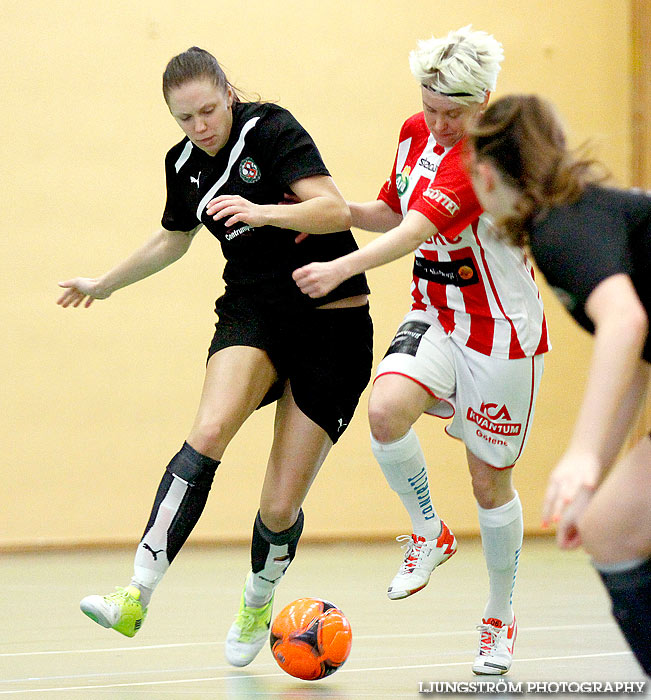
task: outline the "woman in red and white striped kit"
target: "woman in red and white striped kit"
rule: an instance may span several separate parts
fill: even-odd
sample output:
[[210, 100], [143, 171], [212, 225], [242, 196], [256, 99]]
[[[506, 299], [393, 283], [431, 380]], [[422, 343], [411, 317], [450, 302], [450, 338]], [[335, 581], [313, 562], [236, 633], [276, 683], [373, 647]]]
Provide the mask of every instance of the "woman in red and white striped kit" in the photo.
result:
[[542, 303], [530, 264], [522, 251], [490, 235], [491, 221], [482, 211], [462, 162], [466, 132], [486, 107], [503, 59], [502, 45], [493, 37], [467, 26], [444, 37], [421, 41], [410, 55], [410, 68], [421, 87], [423, 111], [407, 119], [402, 127], [392, 173], [373, 202], [349, 203], [356, 228], [385, 233], [363, 248], [331, 262], [311, 263], [292, 275], [303, 292], [318, 298], [350, 276], [415, 252], [411, 289], [412, 303], [379, 367], [369, 403], [372, 448], [390, 487], [398, 493], [412, 520], [412, 534], [397, 538], [406, 542], [403, 563], [387, 590], [390, 600], [405, 598], [425, 587], [434, 568], [456, 553], [457, 540], [433, 507], [432, 497], [446, 485], [436, 480], [432, 496], [423, 452], [412, 425], [424, 413], [452, 420], [445, 430], [465, 444], [490, 584], [489, 596], [479, 626], [480, 644], [472, 669], [477, 674], [505, 674], [510, 668], [517, 629], [512, 607], [512, 597], [523, 534], [522, 506], [512, 483], [512, 469], [523, 450], [529, 435], [548, 339]]

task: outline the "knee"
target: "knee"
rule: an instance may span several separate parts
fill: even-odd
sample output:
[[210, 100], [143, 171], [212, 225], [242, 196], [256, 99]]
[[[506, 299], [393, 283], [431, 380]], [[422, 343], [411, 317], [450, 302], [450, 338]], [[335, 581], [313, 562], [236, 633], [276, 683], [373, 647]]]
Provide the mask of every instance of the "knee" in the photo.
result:
[[171, 460], [166, 469], [168, 478], [179, 478], [188, 485], [209, 491], [212, 485], [214, 477], [220, 461], [200, 452], [186, 441], [180, 450]]
[[221, 421], [213, 420], [206, 420], [195, 424], [189, 436], [187, 441], [196, 450], [202, 454], [207, 455], [215, 459], [220, 459], [229, 441], [232, 436], [228, 428], [228, 425]]
[[378, 442], [385, 443], [393, 442], [401, 438], [408, 431], [411, 426], [411, 422], [401, 409], [400, 404], [394, 400], [386, 398], [379, 399], [372, 396], [369, 402], [368, 413], [370, 429], [373, 436]]
[[260, 517], [265, 526], [273, 532], [281, 532], [290, 528], [297, 520], [300, 510], [300, 506], [290, 502], [286, 499], [276, 498], [272, 501], [268, 502], [261, 502], [260, 507]]
[[515, 493], [510, 485], [506, 486], [499, 481], [493, 478], [489, 471], [488, 472], [475, 473], [471, 475], [473, 494], [479, 506], [484, 509], [492, 509], [497, 508], [507, 503], [514, 498]]

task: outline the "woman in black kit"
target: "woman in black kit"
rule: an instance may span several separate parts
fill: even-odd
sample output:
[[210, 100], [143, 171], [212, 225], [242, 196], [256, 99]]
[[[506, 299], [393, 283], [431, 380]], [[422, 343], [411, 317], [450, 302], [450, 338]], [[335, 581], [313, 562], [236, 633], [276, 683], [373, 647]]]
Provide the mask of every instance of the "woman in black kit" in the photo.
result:
[[[220, 459], [234, 434], [257, 407], [276, 401], [274, 436], [253, 531], [250, 572], [246, 579], [240, 609], [226, 639], [226, 656], [233, 665], [243, 666], [251, 662], [267, 639], [275, 588], [294, 557], [303, 526], [302, 502], [328, 452], [346, 428], [370, 376], [372, 360], [372, 332], [365, 277], [361, 274], [343, 283], [325, 298], [314, 301], [301, 293], [292, 280], [292, 271], [308, 262], [330, 260], [357, 249], [350, 229], [350, 212], [328, 172], [312, 139], [288, 111], [274, 104], [242, 101], [211, 54], [195, 46], [170, 60], [163, 77], [163, 92], [168, 108], [187, 137], [169, 151], [166, 158], [167, 201], [160, 229], [138, 250], [100, 278], [75, 278], [59, 284], [65, 289], [57, 302], [63, 307], [85, 305], [161, 270], [184, 255], [202, 224], [219, 240], [225, 259], [225, 294], [215, 303], [218, 319], [208, 358], [204, 386], [195, 421], [185, 443], [166, 468], [136, 557], [131, 584], [107, 596], [91, 595], [81, 601], [82, 611], [97, 623], [132, 637], [144, 622], [151, 595], [201, 515]], [[297, 203], [283, 204], [289, 198]]]
[[578, 158], [567, 149], [563, 130], [552, 106], [540, 97], [516, 95], [502, 98], [489, 107], [474, 130], [469, 161], [476, 193], [484, 209], [495, 218], [499, 233], [515, 244], [528, 246], [543, 274], [579, 324], [595, 335], [594, 348], [584, 398], [568, 449], [552, 472], [544, 504], [543, 523], [559, 522], [557, 538], [562, 549], [584, 545], [610, 594], [617, 622], [647, 675], [651, 675], [651, 466], [651, 435], [645, 435], [627, 454], [617, 457], [644, 401], [649, 382], [651, 339], [648, 332], [651, 303], [651, 193], [604, 187], [589, 161]]

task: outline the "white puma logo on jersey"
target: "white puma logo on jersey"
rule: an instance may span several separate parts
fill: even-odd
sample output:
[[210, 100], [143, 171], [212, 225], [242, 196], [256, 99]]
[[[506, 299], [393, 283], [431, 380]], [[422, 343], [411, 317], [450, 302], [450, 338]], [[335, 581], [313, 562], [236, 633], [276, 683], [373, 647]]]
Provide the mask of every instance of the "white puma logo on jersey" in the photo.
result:
[[201, 172], [200, 170], [196, 178], [192, 176], [190, 176], [190, 180], [191, 182], [196, 184], [197, 186], [197, 188], [199, 188]]

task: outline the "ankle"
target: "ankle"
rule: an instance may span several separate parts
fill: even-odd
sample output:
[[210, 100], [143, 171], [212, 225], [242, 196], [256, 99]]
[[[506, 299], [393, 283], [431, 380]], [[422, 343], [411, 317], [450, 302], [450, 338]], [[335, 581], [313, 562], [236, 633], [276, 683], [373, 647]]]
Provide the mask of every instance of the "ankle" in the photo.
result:
[[153, 594], [153, 589], [145, 586], [142, 584], [132, 579], [129, 585], [126, 589], [135, 599], [139, 601], [143, 609], [147, 608]]
[[251, 574], [247, 580], [244, 593], [245, 603], [247, 607], [256, 608], [261, 608], [269, 602], [273, 596], [275, 587], [265, 586], [261, 591], [259, 587], [255, 587], [255, 575]]
[[412, 533], [418, 537], [422, 537], [429, 541], [438, 539], [442, 532], [442, 522], [440, 518], [436, 517], [436, 519], [429, 521], [425, 524], [419, 524], [417, 525], [412, 522]]

